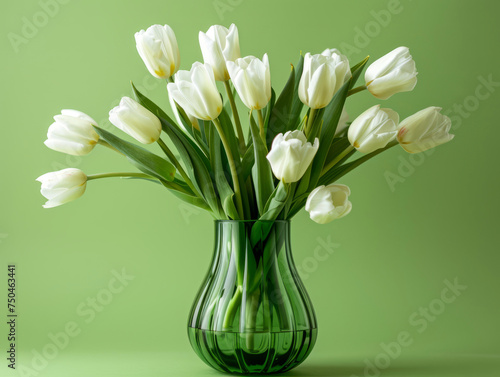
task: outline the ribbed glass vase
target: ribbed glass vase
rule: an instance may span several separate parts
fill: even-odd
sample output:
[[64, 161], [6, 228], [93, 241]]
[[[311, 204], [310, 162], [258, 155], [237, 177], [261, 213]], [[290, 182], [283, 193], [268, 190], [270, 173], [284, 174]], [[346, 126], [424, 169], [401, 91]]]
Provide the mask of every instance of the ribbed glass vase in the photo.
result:
[[188, 322], [188, 332], [191, 345], [202, 360], [210, 366], [220, 371], [235, 374], [260, 374], [285, 372], [295, 367], [305, 360], [314, 346], [317, 335], [316, 317], [310, 299], [296, 271], [290, 246], [290, 221], [215, 221], [215, 248], [212, 265], [193, 305]]

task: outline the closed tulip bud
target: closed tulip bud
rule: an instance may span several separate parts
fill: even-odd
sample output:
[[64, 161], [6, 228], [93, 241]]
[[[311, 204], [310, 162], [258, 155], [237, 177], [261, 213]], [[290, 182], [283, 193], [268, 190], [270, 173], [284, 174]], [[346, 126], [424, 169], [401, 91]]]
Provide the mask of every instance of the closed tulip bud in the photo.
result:
[[131, 98], [127, 97], [123, 97], [120, 102], [119, 106], [112, 109], [109, 113], [109, 119], [111, 123], [143, 144], [149, 144], [158, 140], [162, 129], [160, 120], [150, 111]]
[[169, 94], [177, 104], [184, 109], [186, 113], [198, 119], [207, 120], [212, 120], [218, 117], [222, 110], [222, 100], [216, 85], [213, 71], [210, 65], [195, 62], [190, 71], [184, 70], [179, 71], [175, 77], [175, 83], [169, 83], [167, 87]]
[[304, 66], [298, 89], [299, 98], [304, 104], [314, 109], [318, 109], [326, 107], [331, 101], [334, 95], [351, 76], [348, 58], [343, 55], [336, 49], [327, 49], [321, 54], [313, 55], [306, 53], [304, 60]]
[[445, 143], [453, 139], [454, 135], [449, 133], [451, 126], [451, 122], [450, 118], [440, 113], [442, 109], [438, 107], [429, 107], [403, 120], [399, 126], [399, 130], [397, 135], [397, 139], [401, 146], [409, 153], [417, 153], [425, 151], [429, 149]]
[[200, 31], [199, 36], [199, 41], [204, 61], [213, 68], [215, 80], [220, 81], [227, 81], [230, 77], [227, 69], [226, 62], [235, 60], [241, 58], [238, 34], [238, 29], [233, 23], [229, 29], [219, 25], [212, 25], [206, 33]]
[[87, 177], [81, 170], [73, 168], [69, 168], [58, 171], [50, 172], [45, 174], [37, 178], [37, 181], [41, 182], [41, 193], [48, 201], [42, 206], [45, 208], [52, 208], [69, 202], [77, 199], [84, 194], [86, 187]]
[[170, 26], [153, 25], [146, 30], [135, 33], [136, 46], [138, 52], [150, 73], [157, 78], [165, 79], [171, 77], [178, 69], [180, 65], [180, 55], [176, 38], [174, 32]]
[[399, 118], [399, 114], [390, 109], [381, 109], [379, 104], [368, 109], [355, 119], [350, 126], [348, 132], [348, 139], [352, 146], [362, 153], [370, 153], [385, 146], [396, 137]]
[[399, 47], [377, 60], [368, 67], [365, 74], [366, 85], [369, 91], [376, 97], [384, 100], [399, 92], [405, 92], [413, 90], [417, 82], [417, 72], [415, 63], [407, 47]]
[[287, 183], [291, 183], [300, 180], [310, 165], [319, 147], [319, 138], [314, 139], [314, 144], [307, 142], [307, 138], [301, 130], [287, 131], [284, 135], [281, 133], [277, 135], [273, 141], [271, 149], [267, 156], [274, 174], [278, 179]]
[[349, 214], [352, 208], [352, 205], [348, 198], [350, 194], [350, 190], [348, 186], [339, 184], [332, 184], [327, 186], [320, 186], [315, 189], [309, 194], [305, 207], [306, 211], [310, 213], [310, 218], [317, 223], [321, 224], [325, 224]]
[[230, 77], [239, 96], [245, 106], [252, 110], [259, 110], [265, 107], [268, 103], [271, 97], [271, 86], [269, 60], [267, 54], [264, 54], [262, 61], [253, 56], [249, 56], [232, 61], [227, 61], [227, 66]]
[[92, 125], [98, 125], [91, 117], [77, 110], [62, 110], [60, 115], [53, 116], [55, 121], [49, 128], [45, 145], [53, 150], [73, 155], [80, 156], [90, 153], [98, 142], [99, 136]]

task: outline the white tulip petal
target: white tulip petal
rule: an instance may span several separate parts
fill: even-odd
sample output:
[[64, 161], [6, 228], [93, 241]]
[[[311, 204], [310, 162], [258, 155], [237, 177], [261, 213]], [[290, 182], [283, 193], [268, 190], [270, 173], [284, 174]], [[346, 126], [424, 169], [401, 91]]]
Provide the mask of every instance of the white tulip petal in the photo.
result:
[[325, 224], [349, 214], [352, 208], [352, 205], [348, 198], [350, 194], [350, 190], [346, 185], [333, 184], [326, 186], [319, 186], [310, 193], [307, 200], [305, 208], [309, 213], [312, 220], [320, 224]]
[[415, 86], [417, 82], [417, 72], [415, 63], [407, 47], [399, 47], [377, 60], [368, 67], [365, 74], [365, 79], [368, 90], [376, 97], [384, 100], [389, 98], [396, 93], [411, 91]]
[[142, 30], [136, 33], [135, 36], [137, 50], [150, 73], [155, 77], [165, 79], [171, 76], [176, 72], [180, 65], [180, 55], [175, 34], [170, 26], [153, 25], [146, 30]]
[[310, 165], [319, 147], [319, 138], [315, 139], [314, 144], [309, 143], [302, 131], [297, 130], [289, 131], [284, 134], [278, 134], [273, 141], [271, 149], [267, 156], [268, 162], [269, 160], [274, 175], [279, 179], [287, 183], [291, 183], [300, 180]]
[[111, 123], [143, 144], [151, 144], [159, 139], [161, 132], [161, 122], [154, 114], [131, 98], [127, 97], [123, 97], [120, 102], [119, 106], [112, 109], [109, 113], [109, 119]]
[[262, 61], [252, 56], [238, 59], [234, 62], [228, 61], [227, 66], [230, 77], [239, 96], [245, 106], [252, 110], [259, 110], [266, 107], [271, 97], [271, 85], [269, 63], [267, 54], [264, 54]]
[[422, 110], [411, 116], [403, 120], [399, 126], [399, 130], [397, 136], [398, 141], [405, 150], [410, 153], [419, 153], [445, 143], [452, 140], [454, 135], [450, 134], [451, 126], [451, 122], [450, 118], [440, 113], [442, 109], [438, 107], [431, 107]]
[[396, 137], [397, 133], [397, 128], [399, 120], [399, 115], [394, 111], [390, 109], [381, 109], [379, 105], [375, 105], [364, 112], [353, 121], [348, 131], [348, 139], [352, 146], [362, 153], [370, 153], [384, 147]]
[[321, 54], [313, 55], [306, 53], [304, 60], [303, 72], [299, 84], [298, 92], [300, 100], [309, 107], [315, 109], [325, 108], [331, 101], [334, 95], [351, 76], [348, 59], [336, 49], [327, 49]]
[[207, 120], [212, 120], [218, 117], [222, 110], [222, 100], [216, 86], [214, 74], [212, 67], [206, 63], [195, 62], [192, 66], [190, 71], [179, 71], [176, 75], [175, 83], [169, 83], [167, 87], [169, 94], [173, 99], [190, 116], [198, 119]]
[[73, 168], [69, 168], [58, 171], [47, 173], [37, 178], [37, 181], [41, 182], [41, 194], [49, 200], [42, 206], [45, 208], [50, 208], [58, 206], [74, 200], [82, 196], [86, 188], [87, 177], [81, 170]]
[[92, 125], [98, 125], [92, 118], [85, 114], [76, 110], [66, 110], [61, 111], [62, 114], [54, 116], [55, 121], [49, 128], [47, 134], [47, 139], [44, 144], [53, 150], [68, 154], [80, 156], [85, 155], [91, 152], [99, 140], [99, 136]]

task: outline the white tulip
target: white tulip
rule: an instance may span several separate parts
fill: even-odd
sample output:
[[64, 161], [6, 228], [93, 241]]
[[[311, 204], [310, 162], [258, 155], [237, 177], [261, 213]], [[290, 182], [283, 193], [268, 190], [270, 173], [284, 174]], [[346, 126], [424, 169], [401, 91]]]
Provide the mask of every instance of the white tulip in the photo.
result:
[[93, 127], [93, 125], [97, 126], [97, 122], [87, 115], [77, 110], [65, 110], [61, 110], [61, 114], [54, 116], [55, 122], [49, 127], [46, 140], [45, 145], [53, 150], [73, 155], [80, 156], [90, 153], [98, 142], [99, 136]]
[[417, 82], [417, 72], [415, 63], [407, 47], [399, 47], [377, 60], [368, 67], [365, 74], [366, 85], [369, 91], [376, 97], [380, 99], [387, 99], [393, 95], [400, 92], [405, 92], [413, 90]]
[[119, 106], [112, 109], [109, 113], [109, 119], [111, 123], [143, 144], [149, 144], [158, 140], [162, 129], [160, 120], [150, 111], [131, 98], [127, 97], [123, 97], [120, 102]]
[[348, 123], [349, 121], [349, 116], [347, 112], [346, 113], [345, 108], [343, 108], [337, 127], [335, 133], [334, 137], [337, 137], [344, 132], [345, 128], [346, 130], [349, 125]]
[[136, 46], [138, 52], [150, 73], [157, 78], [165, 79], [171, 77], [178, 69], [180, 65], [180, 55], [175, 34], [171, 27], [167, 25], [151, 25], [146, 31], [144, 30], [135, 33]]
[[209, 64], [213, 69], [215, 78], [218, 81], [226, 81], [230, 79], [226, 64], [227, 61], [234, 61], [241, 58], [238, 34], [238, 28], [232, 23], [229, 29], [228, 29], [223, 26], [217, 25], [211, 26], [206, 33], [199, 31], [199, 41], [204, 61], [204, 62]]
[[442, 109], [438, 107], [429, 107], [403, 120], [399, 126], [399, 130], [397, 135], [397, 139], [401, 146], [409, 153], [419, 153], [447, 142], [453, 139], [454, 135], [449, 133], [451, 126], [451, 122], [450, 118], [440, 113]]
[[273, 141], [270, 152], [268, 153], [267, 158], [270, 163], [273, 173], [278, 179], [288, 183], [296, 182], [302, 177], [310, 165], [319, 147], [319, 139], [315, 137], [314, 144], [307, 142], [307, 138], [301, 130], [287, 131], [284, 135], [281, 133], [277, 135]]
[[317, 223], [321, 224], [325, 224], [349, 214], [352, 208], [352, 205], [348, 198], [350, 194], [350, 190], [348, 186], [337, 184], [332, 184], [327, 186], [320, 186], [315, 189], [309, 194], [305, 207], [306, 211], [310, 213], [310, 218]]
[[271, 86], [269, 60], [267, 54], [264, 54], [262, 61], [253, 56], [249, 56], [232, 61], [227, 61], [227, 67], [230, 77], [239, 96], [245, 106], [252, 110], [259, 110], [265, 107], [268, 103], [271, 97]]
[[[169, 96], [169, 102], [173, 112], [178, 124], [183, 130], [187, 132], [183, 122], [182, 121], [177, 107], [175, 101], [174, 101], [172, 96]], [[198, 120], [190, 114], [186, 113], [187, 117], [188, 117], [192, 127], [199, 129], [199, 127]]]
[[48, 201], [42, 206], [45, 208], [52, 208], [69, 202], [75, 200], [84, 194], [86, 187], [87, 177], [81, 170], [73, 168], [69, 168], [58, 171], [50, 172], [45, 174], [37, 178], [37, 181], [41, 182], [41, 193]]
[[177, 104], [184, 109], [185, 112], [196, 118], [204, 120], [212, 120], [218, 117], [222, 110], [222, 100], [217, 88], [213, 71], [210, 65], [195, 62], [192, 66], [190, 71], [184, 70], [179, 71], [175, 77], [175, 83], [169, 83], [167, 87], [169, 94]]
[[313, 55], [306, 53], [304, 60], [304, 66], [298, 89], [299, 98], [304, 104], [314, 109], [318, 109], [326, 107], [331, 101], [334, 95], [351, 76], [348, 58], [343, 55], [336, 49], [327, 49], [321, 54]]
[[396, 137], [399, 118], [398, 113], [390, 109], [381, 109], [379, 105], [375, 105], [364, 112], [353, 121], [348, 130], [348, 139], [352, 146], [362, 153], [370, 153], [385, 146]]

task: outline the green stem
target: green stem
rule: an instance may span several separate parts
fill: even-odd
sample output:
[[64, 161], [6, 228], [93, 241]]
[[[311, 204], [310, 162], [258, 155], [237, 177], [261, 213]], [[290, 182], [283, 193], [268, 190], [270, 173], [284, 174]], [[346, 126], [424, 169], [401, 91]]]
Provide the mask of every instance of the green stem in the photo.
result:
[[238, 211], [239, 216], [243, 219], [244, 215], [242, 199], [240, 185], [235, 163], [231, 150], [229, 143], [224, 133], [220, 122], [218, 118], [214, 118], [213, 122], [221, 138], [224, 148], [226, 152], [228, 161], [230, 168], [234, 187], [234, 191], [236, 198], [236, 203]]
[[258, 109], [260, 110], [257, 110], [258, 118], [259, 121], [260, 135], [265, 145], [266, 143], [265, 125], [264, 118], [262, 113], [262, 109]]
[[245, 318], [246, 345], [249, 350], [254, 350], [255, 346], [254, 336], [256, 329], [256, 322], [258, 310], [260, 305], [259, 304], [260, 289], [258, 289], [251, 294], [247, 299]]
[[348, 91], [347, 96], [350, 96], [359, 92], [363, 91], [367, 89], [367, 87], [366, 85], [362, 85]]
[[349, 147], [348, 147], [341, 153], [335, 158], [326, 165], [323, 169], [321, 173], [321, 177], [323, 175], [339, 162], [341, 160], [352, 151], [354, 150], [354, 147], [350, 145]]
[[243, 154], [246, 148], [244, 135], [243, 133], [241, 124], [238, 112], [229, 82], [230, 81], [224, 81], [224, 85], [227, 93], [234, 119], [236, 129], [238, 136], [240, 151]]
[[143, 173], [131, 172], [118, 172], [116, 173], [105, 173], [89, 175], [87, 177], [87, 181], [104, 178], [112, 178], [116, 177], [125, 178], [132, 178], [134, 177], [139, 178], [143, 178], [147, 179], [156, 180], [156, 178], [152, 176]]
[[230, 301], [228, 306], [226, 312], [223, 323], [223, 328], [226, 329], [230, 329], [235, 316], [237, 311], [241, 304], [242, 295], [243, 287], [239, 284], [235, 293]]
[[169, 159], [174, 165], [181, 175], [187, 184], [193, 192], [194, 193], [198, 193], [198, 191], [194, 186], [192, 182], [183, 168], [172, 152], [161, 138], [160, 137], [157, 141], [161, 148]]
[[307, 121], [306, 125], [304, 129], [304, 133], [306, 136], [307, 137], [311, 131], [312, 126], [314, 122], [314, 118], [318, 110], [316, 109], [312, 109], [311, 107], [311, 109], [309, 112], [309, 116], [307, 117]]

